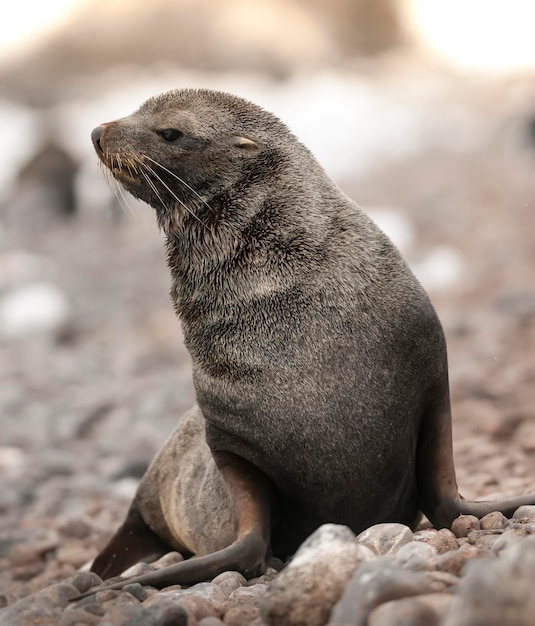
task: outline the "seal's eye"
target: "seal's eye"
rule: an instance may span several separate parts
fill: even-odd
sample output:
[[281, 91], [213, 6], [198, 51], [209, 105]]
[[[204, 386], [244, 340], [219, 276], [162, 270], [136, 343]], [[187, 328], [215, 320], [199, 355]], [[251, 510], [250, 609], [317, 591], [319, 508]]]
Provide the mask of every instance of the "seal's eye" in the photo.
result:
[[183, 133], [179, 130], [175, 129], [165, 129], [157, 132], [165, 141], [172, 143], [176, 141], [183, 137]]

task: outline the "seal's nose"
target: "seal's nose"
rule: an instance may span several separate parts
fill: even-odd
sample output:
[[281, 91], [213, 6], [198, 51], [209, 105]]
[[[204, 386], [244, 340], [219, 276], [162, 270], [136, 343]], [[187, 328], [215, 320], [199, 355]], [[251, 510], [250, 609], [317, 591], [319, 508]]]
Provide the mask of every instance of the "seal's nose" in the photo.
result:
[[100, 125], [93, 130], [91, 134], [91, 138], [96, 151], [102, 154], [103, 150], [100, 142], [104, 129], [104, 125]]

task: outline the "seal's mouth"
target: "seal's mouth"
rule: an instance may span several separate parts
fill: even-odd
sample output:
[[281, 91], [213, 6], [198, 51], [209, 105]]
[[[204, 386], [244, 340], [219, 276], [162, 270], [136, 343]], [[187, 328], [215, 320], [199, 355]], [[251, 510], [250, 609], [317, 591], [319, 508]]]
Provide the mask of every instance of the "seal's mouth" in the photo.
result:
[[94, 148], [100, 160], [110, 171], [114, 178], [123, 183], [137, 181], [136, 173], [138, 169], [131, 163], [130, 159], [122, 158], [118, 155], [111, 154], [104, 147], [102, 142], [106, 125], [101, 125], [92, 130], [91, 137]]

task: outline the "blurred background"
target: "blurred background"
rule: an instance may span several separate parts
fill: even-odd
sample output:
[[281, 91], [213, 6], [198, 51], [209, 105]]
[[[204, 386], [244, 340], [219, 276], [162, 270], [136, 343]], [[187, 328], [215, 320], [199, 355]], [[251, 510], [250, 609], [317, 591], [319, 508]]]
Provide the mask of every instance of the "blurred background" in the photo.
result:
[[[392, 237], [428, 291], [444, 324], [449, 345], [456, 461], [464, 496], [532, 490], [535, 465], [535, 263], [535, 37], [535, 6], [531, 0], [153, 0], [50, 0], [44, 3], [21, 0], [3, 8], [0, 34], [0, 586], [17, 597], [63, 577], [90, 559], [125, 511], [140, 475], [182, 411], [193, 402], [188, 356], [168, 298], [168, 277], [161, 238], [151, 209], [128, 197], [115, 197], [98, 173], [89, 133], [97, 124], [132, 113], [148, 96], [176, 87], [207, 87], [232, 92], [252, 100], [279, 115], [315, 154], [329, 173]], [[13, 547], [31, 538], [38, 547], [34, 558], [13, 557]]]

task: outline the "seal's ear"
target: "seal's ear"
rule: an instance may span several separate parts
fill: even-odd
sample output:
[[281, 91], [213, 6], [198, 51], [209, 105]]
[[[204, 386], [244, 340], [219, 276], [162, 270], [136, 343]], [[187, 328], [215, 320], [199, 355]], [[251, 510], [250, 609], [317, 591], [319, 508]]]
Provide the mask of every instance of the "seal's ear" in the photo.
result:
[[233, 146], [248, 151], [253, 151], [258, 149], [258, 145], [250, 139], [242, 136], [233, 136], [231, 140]]

